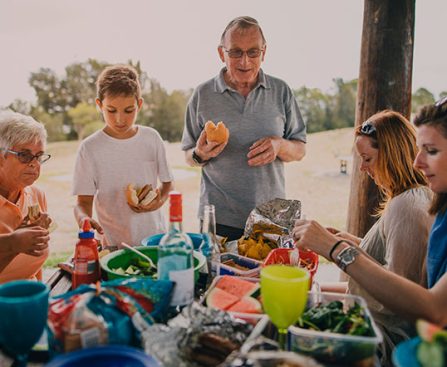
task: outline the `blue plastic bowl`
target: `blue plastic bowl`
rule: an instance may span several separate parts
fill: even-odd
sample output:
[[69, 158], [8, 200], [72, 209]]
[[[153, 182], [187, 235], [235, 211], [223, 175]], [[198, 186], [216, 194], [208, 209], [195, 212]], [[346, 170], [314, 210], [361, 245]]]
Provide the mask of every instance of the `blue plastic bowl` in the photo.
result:
[[83, 349], [69, 353], [57, 356], [44, 367], [84, 367], [88, 366], [103, 367], [162, 367], [153, 357], [146, 354], [142, 351], [135, 348], [119, 345], [114, 345], [112, 346], [106, 346]]
[[[158, 234], [147, 237], [142, 240], [141, 243], [142, 246], [158, 246], [160, 240], [164, 234], [163, 232], [162, 234]], [[187, 234], [191, 239], [193, 243], [194, 250], [198, 250], [201, 244], [203, 239], [202, 234], [198, 233], [187, 233]]]

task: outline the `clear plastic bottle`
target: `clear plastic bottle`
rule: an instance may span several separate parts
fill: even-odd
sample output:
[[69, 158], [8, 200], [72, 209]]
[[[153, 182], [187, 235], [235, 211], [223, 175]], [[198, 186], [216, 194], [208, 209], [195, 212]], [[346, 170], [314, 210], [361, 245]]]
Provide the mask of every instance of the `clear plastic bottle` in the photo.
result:
[[207, 283], [210, 284], [215, 276], [219, 274], [220, 266], [220, 247], [216, 235], [216, 230], [215, 209], [214, 205], [210, 204], [204, 206], [204, 213], [202, 227], [202, 231], [203, 241], [200, 249], [204, 255], [207, 259], [208, 281]]
[[91, 229], [91, 225], [88, 219], [83, 222], [82, 230], [78, 234], [79, 239], [76, 245], [74, 258], [73, 261], [74, 265], [72, 279], [72, 289], [76, 288], [80, 285], [93, 283], [100, 280], [100, 269], [98, 251], [98, 244], [94, 237], [94, 233]]
[[193, 301], [194, 293], [194, 273], [193, 246], [190, 238], [182, 230], [182, 196], [180, 192], [170, 192], [170, 222], [168, 232], [161, 238], [158, 249], [158, 279], [166, 280], [170, 280], [176, 283], [171, 301], [171, 306], [180, 306], [189, 304]]

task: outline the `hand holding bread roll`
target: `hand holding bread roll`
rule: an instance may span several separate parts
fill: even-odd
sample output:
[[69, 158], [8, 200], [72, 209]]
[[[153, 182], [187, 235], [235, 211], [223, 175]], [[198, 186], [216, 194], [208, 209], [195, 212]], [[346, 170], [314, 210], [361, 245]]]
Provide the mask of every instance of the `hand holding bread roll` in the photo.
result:
[[28, 216], [30, 223], [37, 221], [40, 216], [40, 208], [38, 204], [36, 204], [28, 206]]
[[221, 144], [227, 142], [229, 138], [229, 131], [228, 129], [222, 121], [218, 122], [216, 126], [213, 121], [208, 121], [205, 125], [205, 130], [208, 142], [215, 142]]

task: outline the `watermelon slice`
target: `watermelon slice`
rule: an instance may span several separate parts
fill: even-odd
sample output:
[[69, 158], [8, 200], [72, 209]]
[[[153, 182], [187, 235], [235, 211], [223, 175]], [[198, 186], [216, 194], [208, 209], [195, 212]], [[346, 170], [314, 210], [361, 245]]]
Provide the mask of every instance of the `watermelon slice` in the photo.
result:
[[226, 310], [230, 312], [249, 313], [253, 313], [258, 314], [262, 313], [262, 307], [260, 302], [256, 299], [252, 297], [248, 296], [245, 296], [237, 302], [230, 306], [230, 307]]
[[421, 339], [425, 341], [430, 342], [437, 340], [447, 340], [447, 331], [438, 326], [422, 319], [418, 319], [416, 323], [416, 328]]
[[233, 305], [239, 301], [239, 298], [221, 289], [217, 288], [213, 288], [209, 293], [206, 298], [206, 303], [208, 307], [222, 310], [226, 310]]
[[225, 275], [220, 278], [217, 283], [215, 287], [225, 291], [235, 296], [239, 299], [243, 298], [245, 296], [249, 296], [255, 293], [259, 288], [259, 284], [248, 281], [235, 276], [231, 276]]

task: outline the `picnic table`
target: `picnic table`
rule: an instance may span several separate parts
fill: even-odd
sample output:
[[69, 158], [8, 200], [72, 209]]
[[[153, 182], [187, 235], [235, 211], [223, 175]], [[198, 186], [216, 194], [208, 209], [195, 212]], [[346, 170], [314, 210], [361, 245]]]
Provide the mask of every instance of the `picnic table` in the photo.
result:
[[[65, 270], [58, 268], [51, 274], [46, 283], [50, 288], [50, 296], [53, 297], [63, 294], [71, 290], [71, 274]], [[276, 338], [277, 331], [275, 326], [269, 322], [262, 332], [262, 335], [272, 339]], [[0, 367], [11, 367], [13, 363], [12, 359], [4, 355], [0, 349]], [[361, 367], [380, 367], [380, 363], [376, 357], [371, 359], [362, 361]], [[28, 367], [43, 367], [46, 362], [40, 362], [33, 358], [35, 356], [31, 355]], [[333, 364], [324, 364], [320, 363], [322, 367], [342, 367], [341, 365]]]

